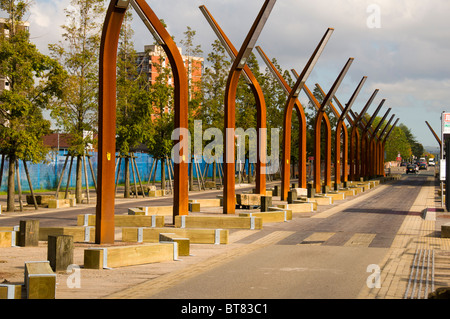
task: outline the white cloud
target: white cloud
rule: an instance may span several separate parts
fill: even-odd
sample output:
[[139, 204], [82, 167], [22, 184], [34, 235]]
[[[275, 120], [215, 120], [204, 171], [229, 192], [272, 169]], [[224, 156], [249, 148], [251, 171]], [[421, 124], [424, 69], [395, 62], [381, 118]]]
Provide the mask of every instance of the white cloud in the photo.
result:
[[[349, 57], [354, 57], [355, 61], [337, 93], [341, 101], [346, 101], [362, 77], [367, 76], [368, 80], [355, 108], [359, 110], [376, 87], [380, 89], [379, 98], [387, 98], [387, 103], [406, 125], [410, 124], [413, 132], [424, 145], [433, 145], [435, 141], [422, 121], [427, 120], [435, 125], [449, 98], [450, 64], [447, 60], [450, 55], [450, 32], [447, 15], [450, 10], [450, 0], [365, 0], [319, 0], [313, 1], [279, 0], [275, 5], [257, 43], [285, 69], [301, 71], [322, 36], [328, 27], [333, 27], [335, 31], [312, 73], [308, 83], [311, 88], [317, 81], [326, 91], [330, 86]], [[206, 5], [235, 46], [239, 49], [264, 0], [147, 0], [158, 17], [165, 20], [169, 30], [177, 42], [182, 39], [188, 25], [197, 32], [196, 42], [202, 45], [205, 57], [216, 37], [197, 6]], [[65, 21], [64, 8], [69, 5], [69, 0], [37, 0], [30, 15], [32, 37], [40, 49], [60, 40], [61, 26]], [[153, 39], [138, 17], [134, 14], [135, 44], [137, 50], [142, 50], [145, 44], [153, 43]], [[380, 8], [380, 28], [368, 28], [367, 21], [371, 13], [366, 10], [371, 4]]]

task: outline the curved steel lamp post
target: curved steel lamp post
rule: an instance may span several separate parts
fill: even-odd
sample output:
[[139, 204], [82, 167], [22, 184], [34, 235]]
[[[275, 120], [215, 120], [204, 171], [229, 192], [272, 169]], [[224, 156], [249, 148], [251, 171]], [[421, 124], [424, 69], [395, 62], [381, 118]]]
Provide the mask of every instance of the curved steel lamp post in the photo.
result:
[[376, 95], [379, 91], [379, 89], [376, 89], [371, 96], [361, 112], [353, 121], [352, 129], [350, 137], [350, 161], [349, 159], [350, 164], [350, 168], [349, 179], [353, 181], [359, 179], [360, 173], [360, 152], [361, 148], [360, 143], [360, 135], [358, 127], [363, 117], [367, 111], [374, 99]]
[[391, 110], [391, 108], [389, 108], [386, 112], [383, 117], [380, 121], [375, 129], [370, 133], [369, 142], [369, 148], [368, 171], [368, 175], [369, 177], [377, 175], [376, 173], [376, 169], [379, 157], [378, 154], [377, 142], [376, 141], [378, 132]]
[[[115, 136], [116, 114], [116, 66], [118, 41], [121, 27], [125, 13], [130, 2], [156, 40], [163, 48], [169, 59], [173, 74], [174, 88], [175, 128], [188, 129], [188, 81], [182, 57], [175, 43], [159, 19], [144, 0], [112, 0], [107, 11], [103, 27], [100, 50], [99, 75], [99, 144], [98, 182], [96, 214], [96, 235], [95, 242], [99, 244], [114, 243], [114, 220]], [[175, 157], [173, 217], [188, 214], [188, 165], [186, 159], [188, 140], [181, 135], [180, 142], [180, 152]]]
[[[324, 111], [323, 116], [323, 126], [324, 124], [326, 134], [325, 139], [326, 150], [325, 151], [325, 176], [324, 181], [325, 179], [325, 185], [330, 185], [331, 181], [331, 142], [331, 124], [328, 116]], [[313, 94], [305, 84], [303, 89], [311, 103], [315, 106], [317, 111], [319, 111], [321, 106], [319, 102]], [[314, 156], [314, 163], [316, 162], [316, 158]], [[317, 194], [320, 192], [316, 190]]]
[[[306, 119], [303, 107], [298, 99], [296, 97], [294, 105], [299, 121], [299, 157], [300, 159], [298, 164], [299, 176], [298, 175], [299, 186], [303, 188], [306, 187], [307, 180], [306, 171]], [[269, 70], [285, 92], [288, 98], [292, 89], [285, 80], [270, 60], [259, 45], [256, 49], [266, 64]], [[290, 143], [291, 137], [291, 130], [284, 128], [283, 131], [283, 152], [291, 153], [291, 147]], [[289, 189], [289, 179], [287, 180], [286, 187], [284, 178], [282, 181], [282, 191], [280, 196], [282, 200], [287, 200], [287, 193]], [[284, 123], [290, 123], [292, 122], [292, 109], [291, 112], [285, 111]], [[288, 145], [285, 141], [289, 141]], [[288, 126], [290, 129], [290, 124]]]
[[361, 135], [361, 175], [364, 177], [368, 177], [369, 157], [369, 140], [367, 132], [368, 132], [371, 127], [372, 124], [384, 103], [385, 103], [385, 99], [383, 99], [380, 103], [375, 111], [372, 115], [367, 123], [366, 123]]
[[[346, 105], [338, 119], [336, 127], [335, 140], [335, 188], [340, 187], [341, 181], [346, 182], [348, 181], [348, 131], [344, 121], [348, 114], [351, 108], [367, 78], [368, 77], [363, 77], [356, 89], [352, 95], [349, 101]], [[344, 135], [342, 149], [343, 147], [342, 162], [343, 167], [341, 179], [341, 165], [340, 161], [341, 155], [341, 130]]]
[[425, 122], [430, 130], [434, 136], [440, 147], [442, 147], [442, 143], [441, 140], [435, 132], [431, 126], [426, 120]]
[[[334, 160], [335, 168], [335, 188], [336, 190], [340, 187], [341, 181], [348, 182], [348, 131], [347, 127], [344, 121], [346, 117], [351, 124], [354, 123], [349, 116], [350, 111], [351, 113], [351, 108], [355, 101], [367, 78], [368, 77], [364, 76], [358, 85], [351, 97], [345, 108], [342, 106], [336, 96], [333, 97], [339, 106], [342, 112], [341, 115], [330, 101], [330, 106], [335, 115], [339, 119], [336, 125], [335, 140], [335, 162]], [[343, 164], [342, 175], [341, 179], [341, 164], [340, 160], [341, 156], [341, 132], [343, 133], [342, 150], [342, 160]], [[319, 84], [316, 84], [316, 86], [325, 97], [325, 93]]]
[[[263, 92], [256, 78], [248, 66], [246, 64], [243, 69], [244, 73], [242, 73], [251, 89], [255, 99], [257, 114], [257, 152], [256, 175], [256, 193], [265, 195], [266, 189], [266, 172], [265, 168], [266, 164], [266, 141], [267, 141], [265, 132], [266, 126], [266, 106]], [[206, 7], [203, 5], [199, 7], [205, 17], [232, 60], [234, 62], [238, 54], [238, 52]]]
[[378, 155], [377, 175], [380, 176], [385, 176], [384, 169], [384, 152], [382, 143], [383, 137], [387, 129], [394, 118], [395, 114], [394, 113], [384, 127], [381, 133], [379, 134], [378, 139], [376, 143], [377, 147]]
[[235, 156], [234, 142], [235, 118], [235, 105], [236, 95], [239, 78], [246, 64], [246, 62], [269, 15], [274, 5], [276, 0], [266, 0], [262, 7], [232, 65], [228, 78], [225, 93], [225, 121], [224, 156], [225, 161], [224, 170], [224, 184], [223, 213], [228, 214], [235, 214], [235, 164], [234, 160]]
[[[397, 118], [395, 122], [391, 127], [386, 135], [383, 140], [382, 143], [381, 153], [384, 154], [385, 146], [386, 142], [390, 135], [393, 131], [397, 124], [399, 120], [399, 118]], [[384, 167], [383, 169], [383, 176], [385, 176]]]
[[[330, 90], [322, 102], [320, 108], [317, 112], [315, 121], [314, 140], [314, 187], [316, 192], [320, 194], [321, 182], [321, 171], [320, 167], [321, 161], [321, 127], [325, 112], [325, 107], [330, 103], [334, 96], [336, 92], [352, 63], [354, 59], [350, 57], [347, 62], [337, 78], [333, 84]], [[331, 174], [327, 174], [325, 177], [325, 185], [330, 187], [331, 183]], [[330, 162], [329, 166], [331, 166], [331, 160], [328, 156], [331, 156], [331, 152], [329, 152], [326, 159]], [[331, 132], [329, 128], [328, 134], [331, 141]]]
[[264, 53], [261, 48], [257, 49], [275, 77], [288, 94], [288, 98], [284, 109], [283, 132], [283, 151], [281, 168], [282, 170], [281, 195], [281, 200], [287, 200], [289, 188], [290, 174], [290, 165], [289, 163], [291, 151], [291, 132], [292, 112], [295, 105], [300, 119], [299, 163], [299, 183], [301, 188], [306, 188], [306, 121], [303, 108], [298, 100], [298, 96], [303, 88], [308, 77], [312, 71], [317, 61], [324, 49], [334, 29], [328, 28], [312, 55], [308, 61], [293, 87], [291, 88], [281, 76]]

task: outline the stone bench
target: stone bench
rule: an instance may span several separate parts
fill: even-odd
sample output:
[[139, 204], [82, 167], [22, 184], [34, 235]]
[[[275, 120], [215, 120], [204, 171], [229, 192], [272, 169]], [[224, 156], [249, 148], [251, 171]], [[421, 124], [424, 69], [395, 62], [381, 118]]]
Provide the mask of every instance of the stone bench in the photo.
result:
[[50, 208], [64, 208], [75, 207], [76, 205], [76, 199], [74, 198], [71, 198], [67, 199], [52, 199], [48, 200], [47, 207]]
[[5, 299], [21, 299], [22, 297], [22, 289], [23, 285], [9, 284], [0, 284], [0, 300]]
[[12, 227], [0, 227], [0, 247], [4, 248], [17, 246], [18, 242], [18, 236], [19, 226], [16, 226]]
[[175, 227], [180, 228], [209, 228], [232, 229], [262, 229], [262, 219], [259, 217], [249, 217], [227, 216], [199, 216], [179, 215], [175, 217]]
[[[148, 216], [136, 215], [114, 215], [114, 223], [115, 227], [163, 227], [165, 223], [164, 220], [164, 216], [152, 215]], [[92, 214], [86, 214], [82, 215], [77, 215], [77, 226], [95, 226], [96, 220], [96, 216]]]
[[159, 235], [162, 233], [173, 233], [181, 237], [189, 238], [191, 244], [228, 244], [229, 230], [227, 229], [208, 229], [204, 228], [200, 229], [192, 228], [171, 228], [165, 227], [161, 228], [125, 227], [122, 230], [122, 242], [132, 242], [155, 243], [159, 241]]
[[27, 299], [55, 299], [56, 283], [56, 275], [53, 271], [50, 266], [49, 261], [31, 261], [29, 262], [25, 262], [25, 272], [24, 276], [25, 282], [25, 287]]
[[139, 206], [137, 207], [128, 209], [128, 215], [155, 215], [168, 216], [172, 216], [173, 212], [173, 206]]
[[100, 248], [89, 248], [84, 251], [84, 268], [89, 269], [96, 269], [113, 268], [152, 263], [175, 260], [179, 259], [178, 258], [174, 243], [154, 243], [149, 244], [143, 244], [127, 246], [115, 246]]
[[198, 203], [202, 206], [200, 207], [221, 207], [222, 205], [222, 199], [220, 198], [213, 198], [211, 199], [190, 199], [189, 202], [191, 203], [196, 202], [194, 203]]
[[276, 207], [269, 207], [269, 211], [264, 212], [246, 213], [240, 213], [239, 216], [244, 217], [258, 217], [262, 219], [263, 225], [264, 223], [279, 222], [285, 222], [289, 220], [292, 220], [292, 211], [288, 209], [284, 209]]
[[74, 242], [91, 242], [95, 240], [95, 226], [66, 226], [64, 227], [40, 227], [39, 232], [39, 241], [48, 241], [48, 236], [53, 236], [64, 235], [73, 236]]
[[189, 238], [183, 238], [180, 236], [174, 233], [160, 233], [159, 235], [159, 239], [160, 243], [169, 242], [173, 242], [177, 243], [177, 250], [178, 256], [189, 256], [190, 252], [190, 242]]
[[236, 205], [240, 208], [252, 208], [259, 207], [261, 202], [261, 195], [259, 194], [248, 194], [242, 193], [244, 194], [236, 194]]
[[293, 202], [295, 203], [287, 204], [282, 204], [276, 205], [276, 207], [286, 209], [288, 209], [292, 211], [292, 213], [301, 213], [312, 212], [316, 210], [317, 210], [317, 203], [315, 202], [308, 202], [300, 200], [297, 200]]
[[446, 224], [441, 225], [441, 238], [450, 238], [450, 223], [446, 223]]

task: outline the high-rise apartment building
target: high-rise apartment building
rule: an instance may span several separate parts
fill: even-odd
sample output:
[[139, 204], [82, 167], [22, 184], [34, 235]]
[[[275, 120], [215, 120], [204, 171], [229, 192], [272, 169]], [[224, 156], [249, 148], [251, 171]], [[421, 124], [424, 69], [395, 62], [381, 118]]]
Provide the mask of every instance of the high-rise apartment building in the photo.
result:
[[[8, 23], [8, 19], [2, 18], [0, 18], [0, 35], [4, 36], [5, 38], [9, 38], [11, 31], [9, 27], [10, 23]], [[7, 76], [1, 75], [0, 76], [0, 93], [4, 90], [9, 90], [10, 88], [10, 84], [8, 79]], [[27, 22], [19, 22], [18, 25], [19, 30], [24, 30], [28, 31], [29, 29], [29, 23]]]
[[[137, 52], [137, 58], [138, 70], [147, 74], [147, 78], [153, 85], [160, 73], [161, 68], [169, 67], [169, 61], [162, 47], [157, 45], [144, 45], [144, 52]], [[181, 55], [185, 64], [185, 67], [188, 73], [188, 79], [191, 90], [190, 89], [190, 94], [199, 88], [199, 84], [201, 80], [204, 59], [200, 57]], [[168, 81], [169, 86], [173, 84], [171, 72]], [[178, 48], [181, 54], [183, 49]]]

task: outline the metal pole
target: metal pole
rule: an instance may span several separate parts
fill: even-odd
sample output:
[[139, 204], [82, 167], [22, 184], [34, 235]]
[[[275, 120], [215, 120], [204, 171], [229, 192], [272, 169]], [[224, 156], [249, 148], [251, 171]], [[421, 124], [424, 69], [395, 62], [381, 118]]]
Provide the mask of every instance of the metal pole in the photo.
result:
[[224, 181], [223, 214], [235, 214], [235, 171], [234, 162], [235, 148], [234, 144], [235, 116], [235, 104], [237, 89], [239, 78], [245, 66], [249, 56], [275, 3], [275, 0], [266, 0], [263, 5], [247, 36], [242, 45], [230, 70], [225, 91], [225, 104], [224, 108], [225, 114], [225, 122], [224, 155], [225, 162], [224, 171]]
[[[248, 66], [246, 64], [243, 69], [243, 75], [251, 89], [255, 99], [257, 114], [257, 157], [256, 170], [257, 168], [256, 177], [256, 193], [265, 195], [266, 189], [266, 172], [265, 168], [266, 164], [266, 146], [267, 138], [265, 128], [266, 130], [266, 105], [263, 92], [258, 82]], [[239, 53], [225, 34], [211, 14], [205, 6], [199, 6], [200, 9], [216, 34], [216, 35], [228, 53], [233, 62]]]

